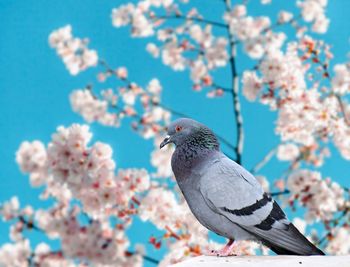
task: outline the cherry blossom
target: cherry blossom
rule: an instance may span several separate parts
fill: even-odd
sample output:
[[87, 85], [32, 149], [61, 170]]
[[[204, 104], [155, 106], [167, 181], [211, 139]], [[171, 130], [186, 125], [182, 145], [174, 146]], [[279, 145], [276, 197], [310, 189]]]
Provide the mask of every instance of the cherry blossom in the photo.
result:
[[327, 4], [327, 0], [307, 0], [303, 1], [300, 1], [297, 3], [301, 11], [303, 19], [307, 22], [313, 22], [312, 30], [315, 32], [320, 33], [324, 33], [327, 31], [329, 23], [329, 19], [325, 16], [325, 8]]
[[136, 37], [143, 37], [151, 35], [154, 33], [153, 27], [151, 22], [147, 18], [144, 13], [143, 8], [149, 9], [146, 5], [139, 4], [141, 5], [135, 7], [133, 4], [128, 4], [112, 10], [112, 17], [113, 25], [117, 27], [123, 26], [132, 23], [132, 35]]
[[141, 266], [142, 262], [142, 255], [136, 254], [130, 258], [125, 258], [125, 252], [129, 244], [128, 240], [120, 229], [112, 228], [108, 221], [104, 221], [94, 220], [87, 225], [81, 225], [75, 216], [79, 213], [79, 208], [75, 207], [70, 211], [66, 208], [57, 207], [49, 211], [42, 210], [38, 210], [36, 217], [39, 225], [47, 234], [53, 238], [60, 238], [62, 245], [62, 251], [65, 256], [69, 258], [78, 258], [81, 260], [88, 260], [93, 263], [111, 266], [115, 265], [126, 266], [132, 262], [136, 266]]
[[[38, 151], [42, 154], [47, 155], [44, 173], [50, 174], [45, 181], [47, 188], [46, 193], [57, 198], [65, 203], [72, 196], [78, 199], [82, 202], [83, 208], [89, 215], [96, 218], [113, 212], [117, 214], [120, 210], [129, 209], [129, 203], [135, 194], [148, 190], [150, 183], [149, 176], [146, 170], [142, 169], [119, 169], [117, 174], [115, 174], [115, 163], [112, 157], [112, 151], [111, 147], [98, 141], [90, 147], [88, 145], [93, 135], [89, 132], [89, 126], [73, 125], [69, 128], [59, 127], [56, 132], [52, 137], [52, 142], [49, 143], [46, 151]], [[24, 143], [17, 154], [20, 158], [19, 163], [23, 166], [29, 166], [37, 157], [36, 153], [28, 154], [28, 149], [32, 150], [28, 143]], [[16, 203], [14, 198], [12, 206], [5, 203], [4, 210], [5, 215], [8, 209], [12, 210]], [[30, 171], [37, 172], [37, 168], [26, 168], [24, 169], [32, 175]], [[67, 191], [62, 198], [57, 191], [61, 193]], [[33, 143], [35, 148], [38, 143]], [[44, 149], [42, 144], [39, 146]]]
[[[158, 189], [151, 190], [143, 200], [140, 206], [139, 213], [141, 220], [148, 220], [154, 223], [158, 228], [163, 229], [167, 226], [172, 227], [176, 226], [176, 220], [183, 212], [177, 202], [174, 194], [172, 191], [168, 191], [161, 188], [156, 188]], [[160, 205], [153, 205], [156, 203], [163, 203]], [[171, 213], [169, 212], [171, 209]]]
[[287, 11], [280, 11], [278, 15], [278, 22], [281, 23], [285, 23], [290, 22], [293, 17], [293, 14]]
[[159, 136], [155, 138], [154, 145], [154, 149], [151, 154], [151, 164], [157, 169], [156, 173], [153, 174], [154, 177], [159, 177], [166, 178], [172, 176], [171, 161], [171, 157], [174, 150], [174, 147], [170, 146], [166, 146], [161, 151], [159, 148], [160, 143], [162, 142], [163, 138]]
[[350, 250], [350, 241], [349, 243], [350, 231], [349, 226], [343, 226], [336, 230], [329, 242], [326, 248], [326, 251], [331, 254], [340, 255], [345, 255], [349, 254]]
[[56, 49], [57, 54], [61, 57], [67, 68], [72, 75], [76, 75], [80, 72], [92, 66], [96, 66], [98, 61], [98, 56], [96, 50], [91, 50], [87, 48], [88, 40], [86, 39], [83, 40], [78, 38], [74, 38], [72, 34], [72, 29], [70, 25], [68, 25], [52, 32], [49, 37], [49, 43], [52, 48]]
[[4, 220], [9, 220], [18, 215], [19, 213], [19, 206], [20, 206], [18, 198], [14, 196], [8, 201], [2, 204], [0, 211], [1, 215]]
[[16, 161], [20, 168], [22, 172], [26, 173], [30, 173], [30, 180], [32, 186], [39, 186], [44, 183], [47, 176], [46, 169], [47, 155], [46, 150], [43, 144], [39, 141], [34, 141], [31, 143], [27, 142], [23, 142], [20, 147], [16, 154]]
[[323, 181], [319, 172], [304, 170], [299, 170], [292, 173], [288, 178], [287, 184], [292, 193], [290, 200], [299, 200], [301, 205], [307, 207], [306, 219], [307, 221], [318, 220], [330, 220], [335, 212], [344, 204], [344, 197], [343, 199], [344, 190], [336, 182], [332, 182], [328, 177]]
[[298, 148], [295, 144], [289, 143], [287, 144], [283, 144], [279, 145], [277, 152], [277, 156], [280, 160], [287, 161], [295, 160], [298, 157], [300, 153]]
[[98, 121], [100, 123], [104, 125], [111, 126], [119, 126], [119, 120], [118, 116], [112, 113], [108, 112], [108, 101], [104, 100], [95, 99], [89, 90], [81, 90], [79, 89], [72, 92], [70, 96], [70, 100], [73, 111], [74, 111], [82, 115], [84, 119], [88, 122]]
[[262, 80], [257, 76], [255, 72], [248, 72], [248, 71], [244, 73], [243, 78], [243, 93], [246, 98], [251, 101], [254, 101], [257, 97], [262, 88]]
[[29, 240], [27, 239], [26, 239], [19, 242], [12, 244], [7, 244], [3, 245], [0, 249], [0, 264], [3, 266], [24, 267], [25, 267], [29, 266], [28, 261], [31, 252]]
[[270, 25], [270, 19], [267, 17], [262, 17], [254, 18], [250, 16], [245, 16], [246, 11], [244, 6], [238, 5], [229, 13], [225, 14], [225, 19], [228, 23], [230, 28], [231, 33], [236, 36], [240, 40], [244, 41], [250, 39], [256, 38], [261, 34], [263, 30], [268, 28]]
[[345, 159], [350, 160], [350, 145], [349, 141], [350, 133], [350, 126], [343, 120], [345, 119], [340, 119], [339, 121], [335, 122], [334, 127], [335, 125], [334, 132], [334, 138], [333, 136], [334, 143], [339, 150], [341, 154]]
[[346, 94], [350, 92], [350, 73], [349, 66], [348, 66], [344, 64], [339, 64], [334, 66], [334, 70], [335, 74], [332, 80], [332, 84], [333, 90], [336, 93], [341, 95]]

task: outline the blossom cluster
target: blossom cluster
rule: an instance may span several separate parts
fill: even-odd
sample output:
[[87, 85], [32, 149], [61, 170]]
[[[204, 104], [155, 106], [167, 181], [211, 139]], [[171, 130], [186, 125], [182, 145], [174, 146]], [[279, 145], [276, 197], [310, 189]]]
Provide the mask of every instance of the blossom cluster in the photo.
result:
[[[77, 216], [79, 212], [79, 208], [75, 207], [69, 212], [66, 206], [61, 205], [47, 210], [37, 210], [34, 215], [36, 224], [35, 229], [46, 233], [50, 238], [61, 238], [61, 248], [57, 251], [51, 249], [48, 244], [44, 243], [38, 244], [35, 249], [31, 248], [29, 240], [23, 237], [14, 241], [14, 243], [10, 243], [3, 245], [0, 249], [0, 264], [3, 266], [16, 266], [23, 267], [35, 265], [42, 266], [59, 266], [70, 267], [81, 266], [79, 262], [89, 262], [98, 266], [114, 266], [116, 265], [124, 267], [135, 266], [142, 266], [142, 249], [138, 248], [136, 252], [130, 255], [126, 255], [129, 242], [125, 235], [125, 232], [115, 228], [111, 228], [107, 221], [103, 222], [95, 220], [85, 225], [79, 223]], [[34, 221], [27, 221], [23, 220], [28, 226], [33, 225]], [[23, 228], [17, 232], [23, 232]]]
[[[73, 91], [70, 96], [71, 105], [73, 110], [78, 113], [89, 123], [96, 121], [103, 125], [119, 127], [122, 119], [128, 117], [134, 119], [132, 123], [132, 128], [145, 138], [149, 138], [154, 137], [162, 133], [165, 126], [170, 120], [170, 112], [160, 105], [160, 94], [162, 90], [160, 83], [157, 79], [152, 79], [148, 84], [145, 89], [132, 82], [125, 81], [126, 77], [120, 74], [117, 69], [114, 74], [126, 83], [124, 85], [115, 89], [110, 88], [101, 91], [100, 96], [94, 94], [91, 88], [79, 89]], [[108, 78], [111, 71], [108, 70], [106, 73], [100, 73]]]
[[[329, 151], [323, 147], [324, 143], [332, 140], [344, 158], [349, 159], [349, 135], [350, 127], [346, 110], [347, 105], [341, 97], [349, 92], [349, 71], [346, 64], [339, 64], [334, 67], [335, 76], [330, 78], [328, 68], [328, 62], [332, 57], [329, 46], [306, 36], [297, 40], [289, 43], [285, 52], [280, 51], [265, 57], [259, 64], [258, 71], [245, 71], [243, 75], [243, 93], [248, 100], [254, 101], [258, 98], [261, 103], [269, 105], [272, 110], [276, 110], [278, 114], [276, 125], [276, 131], [284, 142], [294, 142], [310, 151], [317, 149], [318, 154], [313, 153], [312, 159], [307, 160], [317, 166], [322, 165], [324, 157], [329, 155]], [[321, 86], [321, 79], [328, 79], [329, 87]], [[321, 49], [324, 50], [324, 59], [321, 58]], [[316, 72], [319, 76], [311, 73]]]
[[350, 229], [348, 225], [346, 225], [336, 229], [335, 230], [334, 228], [332, 237], [326, 247], [326, 251], [331, 254], [336, 255], [348, 255], [350, 252], [350, 238], [349, 240], [350, 233]]
[[[299, 36], [303, 36], [309, 29], [297, 21], [300, 17], [294, 17], [293, 13], [283, 10], [279, 13], [277, 22], [273, 24], [268, 16], [255, 17], [247, 15], [247, 4], [239, 4], [227, 10], [223, 16], [223, 22], [206, 21], [197, 9], [191, 9], [185, 13], [180, 10], [180, 5], [172, 1], [151, 1], [145, 0], [132, 4], [122, 5], [112, 10], [112, 24], [116, 27], [131, 26], [131, 34], [135, 37], [144, 37], [157, 36], [158, 44], [152, 42], [147, 45], [147, 51], [155, 58], [161, 57], [164, 64], [177, 71], [189, 69], [191, 79], [194, 83], [193, 89], [199, 90], [203, 87], [213, 87], [207, 96], [221, 96], [223, 91], [216, 83], [211, 72], [217, 68], [226, 66], [230, 57], [236, 57], [235, 53], [228, 44], [229, 41], [242, 43], [245, 51], [252, 59], [260, 59], [267, 55], [272, 55], [280, 51], [286, 39], [286, 34], [282, 32], [276, 32], [271, 29], [284, 24], [291, 24], [297, 31]], [[325, 15], [326, 0], [307, 0], [296, 2], [301, 11], [301, 16], [305, 22], [312, 22], [311, 30], [320, 33], [326, 33], [330, 21]], [[230, 40], [226, 39], [226, 34], [215, 36], [212, 31], [213, 27], [229, 29]], [[173, 20], [181, 21], [176, 26], [167, 24]]]
[[[0, 213], [4, 220], [16, 222], [11, 226], [10, 238], [16, 243], [3, 246], [0, 250], [5, 266], [26, 266], [30, 261], [51, 266], [59, 263], [63, 266], [77, 266], [68, 260], [76, 259], [106, 266], [142, 266], [142, 251], [128, 255], [129, 241], [124, 231], [130, 226], [132, 220], [131, 216], [137, 212], [137, 207], [140, 203], [136, 196], [150, 189], [150, 178], [147, 171], [143, 169], [120, 169], [116, 172], [111, 147], [99, 141], [89, 146], [92, 136], [88, 126], [75, 124], [67, 128], [59, 127], [47, 147], [39, 141], [29, 142], [23, 142], [16, 154], [17, 163], [22, 171], [29, 174], [32, 186], [45, 186], [43, 197], [54, 197], [57, 201], [55, 205], [47, 210], [33, 210], [30, 206], [20, 210], [18, 199], [15, 197], [1, 206]], [[26, 230], [38, 230], [45, 233], [49, 238], [59, 238], [62, 244], [60, 252], [53, 252], [47, 247], [44, 253], [32, 251], [22, 232]], [[110, 221], [111, 216], [116, 217], [119, 223], [113, 228]], [[72, 205], [73, 198], [80, 201], [81, 207]]]
[[71, 75], [76, 75], [80, 72], [92, 66], [96, 66], [98, 62], [98, 56], [96, 51], [88, 49], [87, 45], [89, 41], [86, 39], [81, 39], [77, 38], [72, 35], [72, 29], [70, 25], [67, 25], [52, 32], [49, 37], [49, 43], [52, 48], [56, 49], [57, 54], [61, 57], [64, 63], [69, 71]]
[[72, 92], [70, 96], [70, 100], [73, 111], [80, 114], [84, 119], [86, 121], [90, 123], [96, 121], [97, 121], [103, 125], [110, 126], [119, 126], [119, 119], [117, 115], [108, 111], [108, 104], [109, 104], [107, 100], [101, 100], [96, 98], [92, 95], [91, 91], [85, 89], [81, 90], [79, 89]]
[[301, 205], [306, 207], [307, 211], [305, 215], [307, 221], [320, 220], [326, 221], [332, 219], [335, 213], [343, 208], [345, 203], [343, 188], [336, 182], [332, 182], [329, 178], [323, 179], [322, 178], [320, 173], [316, 171], [311, 171], [306, 169], [302, 169], [293, 172], [288, 178], [287, 185], [291, 193], [289, 200], [292, 205], [296, 199]]
[[61, 249], [66, 258], [85, 260], [95, 264], [101, 264], [104, 266], [142, 266], [142, 255], [136, 253], [133, 257], [126, 257], [125, 254], [129, 246], [129, 242], [124, 232], [115, 227], [112, 228], [108, 220], [93, 220], [86, 224], [80, 223], [77, 216], [81, 213], [78, 207], [74, 207], [70, 210], [64, 206], [60, 205], [47, 210], [37, 210], [35, 216], [38, 225], [50, 238], [61, 238]]
[[[17, 153], [17, 162], [22, 170], [30, 174], [31, 180], [33, 176], [36, 178], [35, 183], [31, 183], [36, 186], [41, 185], [46, 185], [46, 196], [52, 196], [58, 199], [62, 202], [67, 203], [73, 197], [81, 201], [84, 211], [93, 217], [104, 216], [107, 212], [111, 214], [113, 208], [117, 211], [128, 209], [129, 202], [136, 193], [140, 193], [148, 189], [150, 184], [149, 176], [146, 170], [142, 169], [132, 169], [120, 170], [115, 175], [115, 163], [112, 157], [112, 150], [110, 146], [101, 142], [97, 142], [90, 147], [88, 144], [92, 137], [91, 133], [88, 126], [75, 124], [68, 128], [59, 127], [56, 133], [52, 135], [52, 140], [45, 149], [44, 145], [35, 140], [33, 143], [24, 142], [20, 147]], [[36, 164], [39, 157], [41, 164]]]
[[171, 167], [171, 158], [174, 151], [174, 147], [170, 144], [160, 150], [159, 147], [160, 143], [164, 140], [161, 136], [154, 138], [154, 149], [151, 154], [151, 165], [155, 167], [157, 171], [153, 174], [153, 177], [158, 177], [167, 178], [172, 176], [173, 175]]
[[[271, 23], [270, 18], [265, 16], [259, 17], [247, 16], [247, 10], [245, 5], [236, 5], [233, 9], [224, 15], [224, 20], [228, 23], [231, 34], [239, 41], [243, 42], [245, 51], [252, 59], [260, 59], [266, 54], [273, 54], [280, 49], [286, 39], [286, 35], [281, 32], [273, 32], [271, 29]], [[285, 13], [280, 14], [280, 24], [288, 23], [292, 20], [292, 15], [288, 15]]]
[[[161, 57], [164, 64], [171, 67], [174, 71], [182, 71], [189, 68], [191, 78], [194, 83], [194, 90], [200, 90], [202, 86], [214, 86], [210, 72], [217, 68], [225, 66], [229, 58], [229, 54], [227, 50], [228, 42], [226, 38], [222, 36], [217, 37], [213, 34], [212, 25], [207, 25], [203, 26], [194, 22], [202, 19], [196, 8], [184, 14], [180, 11], [176, 4], [171, 1], [140, 1], [136, 5], [132, 4], [123, 5], [112, 10], [112, 24], [117, 27], [131, 25], [132, 36], [141, 37], [156, 36], [159, 44], [151, 43], [147, 44], [147, 51], [155, 58]], [[171, 18], [183, 20], [178, 26], [174, 27], [170, 26], [166, 26], [167, 18]], [[165, 8], [166, 16], [160, 15], [158, 16], [152, 8], [160, 9]], [[219, 88], [215, 88], [221, 95]]]
[[325, 10], [328, 0], [302, 0], [304, 1], [299, 1], [297, 2], [298, 6], [301, 10], [301, 12], [303, 19], [307, 22], [313, 23], [312, 24], [312, 30], [317, 33], [324, 33], [327, 31], [329, 24], [330, 20], [326, 17], [325, 12]]

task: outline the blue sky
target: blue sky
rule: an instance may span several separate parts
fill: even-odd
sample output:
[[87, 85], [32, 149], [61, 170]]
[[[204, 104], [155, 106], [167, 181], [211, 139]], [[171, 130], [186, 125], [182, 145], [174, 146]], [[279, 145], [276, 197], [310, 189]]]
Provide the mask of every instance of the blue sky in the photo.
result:
[[[163, 101], [166, 105], [185, 113], [209, 126], [228, 139], [235, 140], [235, 133], [230, 96], [212, 100], [206, 99], [205, 94], [192, 92], [188, 73], [174, 72], [146, 53], [145, 44], [150, 40], [140, 39], [132, 39], [127, 28], [117, 29], [111, 26], [110, 9], [128, 1], [65, 0], [59, 1], [31, 0], [24, 1], [0, 0], [0, 31], [1, 35], [0, 50], [0, 109], [1, 115], [0, 130], [0, 203], [17, 194], [22, 204], [30, 204], [35, 207], [48, 206], [37, 199], [41, 190], [34, 190], [29, 186], [28, 177], [20, 173], [14, 159], [15, 152], [22, 141], [39, 139], [47, 143], [58, 125], [68, 126], [73, 123], [83, 123], [81, 117], [71, 111], [68, 96], [73, 89], [81, 88], [90, 83], [96, 84], [96, 70], [91, 69], [75, 77], [69, 75], [61, 61], [49, 47], [47, 39], [51, 31], [67, 24], [72, 24], [74, 36], [91, 38], [90, 47], [98, 51], [100, 58], [105, 58], [113, 66], [127, 66], [131, 78], [143, 86], [155, 76], [160, 80], [164, 88]], [[273, 131], [275, 115], [262, 105], [249, 103], [241, 98], [243, 106], [244, 126], [246, 137], [243, 159], [244, 165], [249, 169], [277, 144], [279, 139]], [[123, 127], [118, 129], [103, 127], [95, 124], [91, 126], [95, 139], [108, 143], [114, 148], [114, 157], [119, 167], [144, 167], [151, 169], [148, 155], [153, 147], [152, 142], [147, 142], [135, 134], [130, 134], [130, 127], [125, 122]], [[336, 62], [344, 62], [349, 48], [350, 25], [349, 20], [350, 0], [331, 0], [329, 4], [327, 14], [331, 21], [330, 29], [323, 39], [332, 44]], [[333, 149], [333, 155], [322, 169], [324, 175], [333, 177], [337, 181], [345, 185], [349, 183], [349, 163], [340, 159], [338, 152]], [[276, 17], [277, 11], [282, 8], [295, 10], [294, 1], [273, 0], [274, 6], [262, 6], [254, 3], [249, 11], [253, 14], [267, 14]], [[193, 4], [200, 5], [200, 12], [212, 19], [220, 19], [220, 13], [224, 8], [220, 1], [208, 0], [192, 0]], [[137, 222], [131, 234], [131, 240], [145, 242], [155, 229], [150, 227]], [[288, 165], [274, 161], [261, 172], [273, 180]], [[0, 244], [7, 242], [8, 224], [0, 224]], [[220, 84], [229, 85], [230, 79], [227, 72], [223, 71], [217, 74]], [[238, 72], [253, 64], [242, 57], [238, 59]], [[162, 252], [154, 252], [149, 248], [149, 252], [159, 258]], [[34, 236], [35, 243], [43, 237]]]

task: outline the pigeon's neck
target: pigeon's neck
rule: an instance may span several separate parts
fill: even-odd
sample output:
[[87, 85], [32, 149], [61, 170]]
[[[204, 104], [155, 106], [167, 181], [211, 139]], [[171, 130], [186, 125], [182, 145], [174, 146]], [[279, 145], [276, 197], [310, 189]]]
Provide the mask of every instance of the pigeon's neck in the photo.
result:
[[176, 178], [179, 179], [183, 179], [187, 177], [196, 169], [202, 164], [208, 160], [214, 154], [219, 153], [219, 147], [211, 148], [196, 146], [194, 146], [189, 143], [185, 143], [177, 147], [172, 157], [172, 168]]
[[190, 150], [205, 150], [203, 151], [210, 150], [214, 150], [218, 151], [219, 149], [219, 143], [217, 138], [210, 129], [206, 127], [202, 127], [192, 135], [187, 138], [185, 142], [181, 145]]

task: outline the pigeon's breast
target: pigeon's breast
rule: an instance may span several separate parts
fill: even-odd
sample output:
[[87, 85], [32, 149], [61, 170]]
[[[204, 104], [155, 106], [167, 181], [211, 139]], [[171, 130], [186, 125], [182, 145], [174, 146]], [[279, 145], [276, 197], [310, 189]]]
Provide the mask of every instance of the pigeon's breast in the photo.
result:
[[172, 169], [175, 176], [178, 181], [190, 176], [193, 163], [193, 157], [189, 157], [188, 152], [186, 155], [185, 151], [187, 150], [181, 147], [177, 147], [175, 151], [172, 156], [171, 163]]

